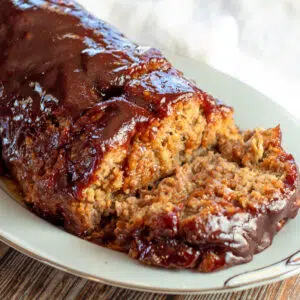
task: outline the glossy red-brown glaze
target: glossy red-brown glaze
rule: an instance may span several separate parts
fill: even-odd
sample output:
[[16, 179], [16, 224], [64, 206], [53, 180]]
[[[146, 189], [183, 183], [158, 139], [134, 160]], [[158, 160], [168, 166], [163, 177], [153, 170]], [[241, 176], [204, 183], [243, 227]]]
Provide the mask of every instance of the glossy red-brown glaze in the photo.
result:
[[148, 74], [143, 75], [137, 79], [130, 81], [125, 87], [125, 94], [136, 104], [152, 112], [157, 116], [164, 116], [169, 114], [172, 109], [171, 105], [179, 101], [182, 101], [189, 96], [195, 94], [196, 90], [194, 86], [182, 76], [180, 72], [174, 69], [170, 69], [167, 71], [154, 71]]
[[130, 248], [130, 255], [147, 264], [151, 264], [171, 268], [195, 268], [202, 272], [210, 272], [234, 265], [247, 262], [251, 260], [254, 254], [262, 251], [271, 244], [274, 236], [278, 231], [278, 225], [287, 219], [295, 217], [299, 207], [296, 203], [297, 199], [296, 192], [287, 200], [287, 205], [281, 206], [281, 199], [278, 199], [278, 210], [275, 203], [270, 204], [269, 210], [268, 214], [258, 213], [251, 213], [241, 212], [230, 216], [218, 215], [214, 215], [208, 216], [208, 219], [194, 218], [183, 220], [179, 216], [180, 212], [175, 214], [160, 215], [156, 222], [151, 220], [152, 226], [140, 227], [133, 236], [133, 239], [127, 239], [128, 244], [124, 249]]
[[130, 255], [135, 258], [145, 263], [153, 265], [158, 265], [162, 267], [169, 268], [195, 268], [199, 262], [201, 251], [197, 250], [197, 248], [188, 245], [179, 240], [168, 238], [164, 240], [147, 240], [144, 236], [139, 236], [134, 239], [131, 245]]
[[[39, 176], [34, 190], [29, 193], [42, 201], [39, 205], [40, 214], [47, 218], [48, 212], [47, 201], [55, 201], [58, 217], [67, 214], [60, 203], [74, 200], [93, 177], [94, 171], [106, 152], [116, 145], [127, 147], [136, 131], [143, 131], [154, 119], [162, 118], [172, 112], [172, 104], [188, 99], [193, 94], [202, 104], [202, 108], [208, 122], [213, 122], [213, 111], [222, 109], [215, 100], [198, 89], [171, 66], [158, 50], [141, 47], [130, 41], [114, 28], [91, 15], [74, 2], [65, 0], [0, 0], [0, 135], [2, 158], [0, 165], [0, 175], [7, 168], [11, 171], [21, 168], [25, 171], [19, 181], [33, 182]], [[203, 271], [211, 271], [227, 265], [248, 261], [253, 254], [262, 250], [269, 245], [280, 221], [296, 215], [296, 190], [297, 169], [289, 170], [286, 180], [286, 198], [290, 198], [287, 205], [280, 209], [273, 205], [271, 218], [256, 212], [247, 212], [243, 214], [212, 216], [206, 223], [198, 218], [181, 221], [179, 217], [182, 207], [178, 207], [178, 211], [152, 218], [148, 224], [143, 224], [129, 232], [122, 233], [122, 224], [111, 220], [107, 223], [103, 219], [103, 243], [125, 251], [142, 261], [166, 267], [197, 268]], [[245, 243], [237, 241], [232, 236], [233, 227], [242, 236], [250, 237]], [[282, 155], [282, 160], [292, 160], [292, 157]], [[71, 228], [74, 224], [65, 224], [66, 228]], [[23, 188], [32, 189], [30, 183]], [[119, 239], [119, 246], [113, 241]]]
[[[111, 146], [128, 143], [137, 127], [159, 117], [162, 111], [167, 111], [171, 104], [184, 93], [193, 92], [189, 82], [183, 79], [180, 73], [174, 70], [164, 74], [163, 70], [170, 69], [170, 64], [157, 49], [141, 47], [130, 41], [114, 28], [89, 14], [82, 7], [71, 1], [7, 1], [0, 1], [0, 17], [1, 21], [0, 40], [1, 49], [0, 60], [0, 79], [1, 85], [0, 120], [3, 159], [9, 168], [11, 163], [27, 156], [22, 152], [25, 137], [31, 136], [41, 157], [48, 151], [51, 162], [61, 166], [62, 170], [58, 170], [59, 175], [68, 172], [68, 179], [59, 177], [56, 183], [54, 178], [48, 181], [60, 186], [80, 181], [86, 184], [89, 175], [93, 173], [93, 168]], [[124, 91], [125, 84], [144, 74], [157, 69], [165, 83], [165, 86], [159, 86], [160, 82], [154, 80], [155, 90], [152, 94], [160, 89], [166, 103], [156, 103], [154, 110], [150, 99], [146, 95], [142, 101], [138, 101], [133, 91]], [[94, 114], [100, 114], [104, 116], [91, 123], [88, 119]], [[45, 169], [41, 160], [41, 173]], [[181, 93], [173, 95], [179, 89]], [[49, 128], [49, 122], [54, 126]], [[169, 90], [174, 93], [168, 95]], [[151, 76], [152, 80], [156, 75]]]
[[287, 219], [295, 217], [299, 208], [299, 184], [296, 165], [292, 156], [283, 153], [278, 159], [283, 162], [288, 162], [289, 168], [285, 188], [277, 198], [254, 209], [245, 210], [238, 206], [234, 209], [231, 203], [223, 200], [222, 205], [223, 209], [222, 213], [216, 214], [193, 216], [189, 218], [183, 218], [184, 203], [182, 203], [172, 212], [149, 216], [140, 223], [136, 224], [128, 232], [128, 227], [119, 226], [117, 222], [110, 231], [116, 233], [115, 240], [111, 245], [119, 245], [121, 250], [128, 251], [131, 256], [145, 263], [170, 268], [193, 268], [203, 272], [210, 272], [234, 265], [250, 261], [254, 254], [262, 251], [271, 244], [274, 236], [285, 223]]
[[[72, 1], [38, 0], [15, 1], [9, 0], [0, 0], [0, 45], [2, 50], [0, 54], [0, 134], [3, 169], [7, 168], [19, 181], [28, 183], [23, 188], [25, 194], [38, 203], [38, 209], [43, 216], [47, 215], [50, 206], [56, 215], [69, 214], [62, 204], [80, 198], [85, 187], [95, 180], [95, 173], [105, 154], [119, 146], [128, 151], [132, 139], [137, 131], [141, 133], [155, 121], [171, 114], [173, 104], [193, 98], [199, 101], [205, 101], [196, 87], [182, 76], [180, 72], [174, 69], [158, 50], [139, 46], [129, 40], [116, 29], [86, 12], [81, 6]], [[22, 172], [15, 171], [22, 168]], [[79, 232], [80, 228], [73, 231]]]

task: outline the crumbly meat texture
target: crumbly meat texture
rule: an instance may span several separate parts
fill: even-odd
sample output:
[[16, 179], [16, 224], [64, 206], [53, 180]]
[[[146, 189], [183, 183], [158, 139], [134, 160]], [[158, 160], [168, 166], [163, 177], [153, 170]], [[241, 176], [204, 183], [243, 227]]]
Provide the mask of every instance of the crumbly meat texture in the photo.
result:
[[[250, 260], [253, 254], [269, 245], [277, 227], [296, 214], [297, 171], [292, 157], [282, 150], [279, 129], [240, 133], [233, 120], [233, 111], [199, 89], [179, 71], [156, 49], [141, 47], [130, 41], [116, 29], [91, 15], [73, 1], [61, 0], [22, 1], [0, 0], [0, 46], [3, 51], [0, 55], [0, 134], [2, 161], [0, 165], [0, 172], [9, 171], [19, 183], [24, 193], [26, 203], [41, 216], [63, 224], [68, 231], [115, 249], [127, 252], [132, 256], [147, 263], [168, 267], [195, 268], [202, 271], [211, 271], [222, 267]], [[255, 231], [255, 226], [264, 228], [261, 232]], [[249, 230], [240, 226], [249, 223]]]
[[201, 150], [191, 161], [177, 168], [174, 174], [158, 182], [151, 188], [143, 189], [135, 196], [118, 195], [116, 201], [112, 202], [110, 196], [102, 194], [105, 203], [110, 203], [110, 213], [90, 238], [109, 247], [127, 252], [133, 257], [145, 263], [170, 268], [193, 268], [205, 273], [252, 260], [254, 254], [263, 250], [270, 245], [276, 232], [283, 226], [287, 219], [296, 216], [300, 203], [298, 196], [297, 169], [292, 156], [285, 153], [281, 147], [281, 135], [279, 127], [267, 130], [260, 129], [221, 138], [218, 143], [218, 150]]

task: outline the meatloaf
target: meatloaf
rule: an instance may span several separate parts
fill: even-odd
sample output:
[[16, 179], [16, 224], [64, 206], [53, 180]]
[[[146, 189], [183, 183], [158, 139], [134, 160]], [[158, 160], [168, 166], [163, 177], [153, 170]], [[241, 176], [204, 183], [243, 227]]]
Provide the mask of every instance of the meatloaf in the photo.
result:
[[0, 171], [7, 172], [20, 184], [27, 205], [42, 217], [63, 225], [70, 232], [102, 245], [125, 252], [143, 262], [165, 267], [192, 268], [206, 272], [251, 260], [253, 255], [270, 245], [275, 233], [288, 219], [295, 216], [299, 207], [297, 198], [298, 174], [294, 158], [282, 150], [280, 127], [241, 132], [234, 123], [232, 110], [198, 88], [168, 61], [159, 50], [137, 45], [111, 26], [93, 16], [73, 1], [61, 0], [0, 0], [0, 126], [1, 156]]

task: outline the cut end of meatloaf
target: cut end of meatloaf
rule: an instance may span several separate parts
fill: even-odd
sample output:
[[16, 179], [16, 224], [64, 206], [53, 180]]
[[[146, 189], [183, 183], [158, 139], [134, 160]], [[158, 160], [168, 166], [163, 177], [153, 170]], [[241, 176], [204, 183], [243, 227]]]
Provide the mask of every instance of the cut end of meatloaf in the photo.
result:
[[0, 143], [1, 160], [0, 172], [7, 171], [18, 181], [24, 194], [26, 203], [41, 216], [63, 224], [67, 230], [78, 235], [125, 252], [146, 263], [167, 267], [192, 268], [206, 272], [250, 260], [253, 255], [269, 245], [277, 229], [289, 218], [295, 216], [299, 205], [296, 201], [298, 175], [293, 157], [285, 153], [281, 146], [281, 136], [279, 127], [267, 130], [260, 129], [241, 133], [234, 123], [232, 110], [198, 88], [171, 65], [159, 50], [138, 46], [113, 27], [95, 18], [72, 0], [53, 0], [25, 1], [0, 0]]
[[149, 188], [141, 189], [137, 195], [127, 196], [123, 194], [109, 195], [103, 193], [98, 195], [106, 206], [105, 210], [108, 214], [102, 214], [102, 220], [89, 238], [108, 247], [128, 252], [133, 257], [147, 264], [173, 268], [192, 268], [204, 272], [209, 272], [232, 265], [250, 261], [255, 253], [260, 252], [271, 244], [274, 235], [281, 227], [282, 222], [295, 216], [299, 207], [299, 201], [296, 194], [299, 187], [297, 170], [293, 157], [282, 150], [280, 128], [266, 130], [260, 129], [220, 138], [215, 150], [202, 150], [190, 161], [177, 168], [174, 174], [159, 181]]
[[[138, 193], [140, 189], [153, 186], [156, 181], [173, 173], [176, 168], [186, 162], [190, 161], [195, 154], [201, 149], [210, 149], [215, 147], [219, 137], [236, 133], [237, 129], [233, 123], [232, 110], [224, 106], [219, 106], [210, 114], [214, 114], [212, 122], [203, 112], [203, 105], [206, 95], [191, 93], [185, 96], [185, 100], [181, 99], [168, 108], [170, 112], [162, 118], [157, 118], [150, 120], [147, 126], [140, 126], [131, 138], [129, 143], [112, 149], [104, 154], [89, 183], [80, 192], [79, 197], [65, 208], [65, 219], [70, 225], [70, 230], [78, 229], [78, 233], [89, 233], [99, 224], [102, 215], [109, 214], [111, 204], [114, 200], [115, 195], [120, 193], [129, 194]], [[76, 152], [80, 162], [83, 151]], [[160, 100], [168, 97], [166, 93], [161, 93]], [[89, 139], [84, 135], [83, 142]], [[153, 93], [157, 98], [157, 92]]]

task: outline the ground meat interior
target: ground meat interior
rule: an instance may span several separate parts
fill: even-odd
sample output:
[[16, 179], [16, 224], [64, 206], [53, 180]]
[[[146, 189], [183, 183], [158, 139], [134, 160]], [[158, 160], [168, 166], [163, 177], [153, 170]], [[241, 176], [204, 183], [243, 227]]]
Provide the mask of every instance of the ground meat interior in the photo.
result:
[[174, 268], [194, 268], [203, 272], [209, 272], [232, 265], [250, 261], [255, 253], [259, 252], [269, 246], [275, 233], [279, 230], [285, 219], [294, 215], [296, 211], [296, 197], [289, 204], [287, 197], [293, 187], [289, 185], [291, 181], [290, 176], [297, 176], [292, 157], [282, 152], [280, 145], [280, 128], [265, 130], [260, 129], [236, 134], [230, 137], [220, 137], [217, 147], [212, 150], [199, 150], [191, 161], [177, 168], [174, 174], [163, 179], [131, 196], [123, 194], [115, 195], [103, 195], [105, 202], [111, 205], [99, 226], [88, 239], [125, 252], [145, 263]]
[[102, 245], [125, 252], [144, 263], [173, 268], [190, 268], [208, 272], [251, 260], [253, 255], [270, 245], [274, 235], [288, 219], [295, 216], [299, 207], [297, 202], [298, 178], [296, 164], [293, 158], [282, 149], [280, 128], [240, 132], [233, 119], [233, 109], [204, 92], [172, 65], [159, 50], [138, 45], [127, 38], [115, 28], [93, 16], [72, 0], [0, 0], [0, 173], [8, 173], [19, 183], [26, 204], [41, 217], [63, 225], [67, 231]]

